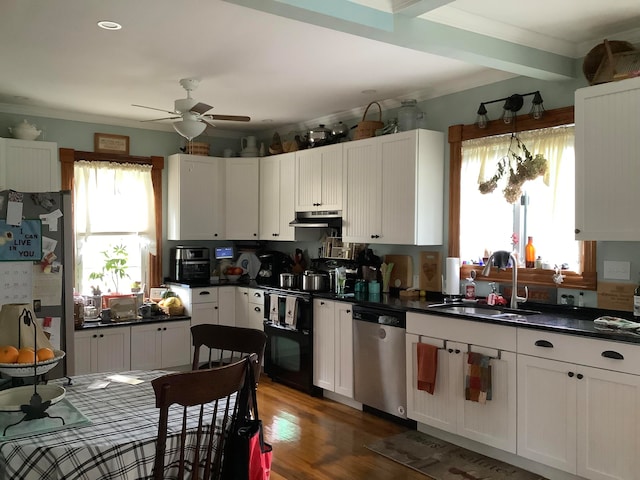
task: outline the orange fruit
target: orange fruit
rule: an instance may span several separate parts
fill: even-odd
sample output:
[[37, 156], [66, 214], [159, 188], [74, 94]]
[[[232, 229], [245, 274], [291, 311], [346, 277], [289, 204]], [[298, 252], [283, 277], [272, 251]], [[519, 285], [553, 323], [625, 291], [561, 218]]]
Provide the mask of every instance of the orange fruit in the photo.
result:
[[32, 364], [36, 362], [36, 354], [32, 348], [21, 348], [18, 352], [17, 363], [26, 364]]
[[16, 363], [18, 358], [19, 353], [18, 349], [10, 345], [0, 347], [0, 363]]
[[38, 349], [36, 353], [38, 362], [49, 360], [54, 358], [56, 356], [55, 355], [52, 349], [48, 348], [44, 347], [46, 348], [42, 348]]

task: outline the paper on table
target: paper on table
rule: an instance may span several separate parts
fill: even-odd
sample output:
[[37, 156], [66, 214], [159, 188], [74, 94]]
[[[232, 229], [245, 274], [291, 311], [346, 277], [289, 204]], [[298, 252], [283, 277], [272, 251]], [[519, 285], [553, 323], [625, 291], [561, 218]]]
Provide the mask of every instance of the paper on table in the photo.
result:
[[96, 380], [86, 387], [88, 388], [86, 389], [100, 389], [105, 388], [111, 383], [108, 381], [100, 380]]
[[107, 379], [117, 382], [130, 384], [132, 385], [136, 385], [144, 382], [145, 381], [134, 377], [124, 376], [126, 375], [119, 375], [118, 374], [107, 377]]

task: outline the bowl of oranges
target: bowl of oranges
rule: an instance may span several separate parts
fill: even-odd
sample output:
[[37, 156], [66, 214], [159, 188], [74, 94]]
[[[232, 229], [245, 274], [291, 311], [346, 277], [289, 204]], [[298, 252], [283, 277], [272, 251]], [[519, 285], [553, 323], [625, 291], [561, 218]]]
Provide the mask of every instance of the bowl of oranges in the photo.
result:
[[11, 377], [28, 377], [34, 375], [34, 365], [36, 375], [41, 375], [54, 368], [65, 355], [65, 351], [47, 348], [41, 348], [36, 351], [32, 348], [28, 347], [19, 349], [13, 346], [0, 346], [0, 372]]

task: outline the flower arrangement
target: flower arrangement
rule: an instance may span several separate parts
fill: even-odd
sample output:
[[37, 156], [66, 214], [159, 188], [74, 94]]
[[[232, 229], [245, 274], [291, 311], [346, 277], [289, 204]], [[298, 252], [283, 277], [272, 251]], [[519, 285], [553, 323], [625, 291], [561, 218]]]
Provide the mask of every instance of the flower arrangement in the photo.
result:
[[[543, 176], [547, 171], [548, 163], [542, 154], [532, 155], [523, 142], [513, 133], [507, 154], [498, 163], [496, 173], [487, 181], [480, 183], [479, 190], [482, 194], [492, 193], [497, 188], [499, 180], [504, 176], [508, 174], [507, 186], [503, 190], [503, 194], [508, 203], [514, 203], [519, 199], [522, 193], [522, 187], [525, 182], [529, 180], [533, 180], [539, 176]], [[524, 158], [511, 147], [515, 138], [518, 147], [523, 152]]]

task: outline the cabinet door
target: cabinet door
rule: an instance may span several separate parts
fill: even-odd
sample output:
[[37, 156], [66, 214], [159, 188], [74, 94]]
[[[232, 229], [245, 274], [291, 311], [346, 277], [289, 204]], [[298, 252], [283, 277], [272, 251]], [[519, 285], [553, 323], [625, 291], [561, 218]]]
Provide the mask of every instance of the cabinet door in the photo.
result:
[[295, 156], [296, 161], [295, 170], [296, 211], [341, 210], [343, 205], [343, 199], [342, 144], [325, 146], [313, 148], [297, 152]]
[[[456, 357], [452, 346], [452, 353], [446, 352], [444, 339], [434, 338], [412, 334], [407, 334], [406, 348], [407, 352], [407, 387], [408, 391], [407, 412], [409, 418], [452, 433], [456, 433], [456, 414], [457, 396], [460, 389], [452, 388], [450, 380], [450, 371], [455, 369]], [[417, 343], [425, 343], [439, 348], [437, 361], [436, 382], [433, 394], [417, 389]]]
[[280, 232], [280, 207], [279, 203], [281, 186], [280, 183], [280, 163], [279, 156], [272, 156], [260, 158], [260, 200], [259, 205], [260, 213], [259, 224], [260, 240], [276, 240]]
[[227, 239], [240, 240], [258, 240], [259, 222], [259, 158], [226, 158], [226, 179], [225, 183], [226, 221], [225, 235]]
[[336, 302], [335, 307], [335, 340], [334, 340], [336, 351], [335, 363], [334, 392], [353, 399], [354, 390], [353, 369], [353, 334], [352, 305], [347, 303], [340, 302]]
[[140, 325], [132, 327], [131, 336], [131, 368], [135, 370], [148, 370], [162, 368], [162, 345], [161, 341], [162, 331], [162, 324], [158, 324]]
[[248, 317], [249, 313], [249, 289], [245, 287], [237, 287], [236, 292], [236, 306], [235, 313], [236, 325], [240, 327], [249, 327], [249, 319]]
[[577, 474], [583, 477], [596, 480], [636, 479], [640, 470], [640, 399], [640, 376], [620, 373], [607, 370], [578, 366], [575, 381], [577, 385], [577, 439], [578, 443]]
[[579, 89], [575, 93], [575, 150], [576, 240], [606, 240], [635, 241], [640, 239], [640, 215], [628, 215], [628, 209], [640, 203], [640, 191], [637, 187], [637, 180], [640, 176], [640, 164], [636, 155], [640, 148], [638, 113], [640, 109], [640, 77]]
[[96, 347], [96, 368], [91, 370], [97, 372], [114, 372], [130, 370], [131, 335], [130, 331], [130, 327], [112, 327], [99, 329], [98, 337], [92, 345]]
[[53, 142], [32, 141], [8, 139], [0, 139], [0, 190], [9, 189], [25, 192], [52, 192], [61, 190], [61, 167], [58, 158], [57, 144]]
[[313, 303], [313, 353], [314, 385], [330, 391], [335, 391], [335, 302], [316, 299]]
[[228, 286], [224, 287], [218, 287], [218, 323], [222, 325], [236, 326], [236, 287]]
[[[456, 355], [457, 363], [461, 360], [463, 364], [457, 364], [452, 376], [451, 381], [457, 391], [458, 407], [456, 416], [458, 421], [457, 430], [458, 434], [484, 444], [498, 448], [516, 454], [517, 415], [516, 380], [517, 373], [516, 362], [516, 353], [504, 351], [499, 353], [495, 350], [472, 345], [463, 344], [453, 348], [462, 350], [463, 355]], [[466, 364], [468, 357], [466, 353], [469, 349], [474, 352], [490, 356], [492, 399], [483, 404], [465, 400], [465, 390]]]
[[517, 371], [518, 393], [517, 454], [521, 456], [570, 473], [576, 474], [576, 399], [577, 391], [576, 382], [571, 373], [575, 375], [576, 367], [571, 364], [525, 355], [517, 355]]
[[167, 219], [167, 234], [168, 240], [207, 240], [224, 238], [224, 217], [225, 213], [224, 192], [224, 159], [206, 156], [188, 155], [171, 155], [168, 160]]
[[92, 337], [98, 331], [94, 329], [88, 330], [76, 331], [74, 334], [74, 357], [75, 355], [74, 365], [75, 371], [71, 375], [80, 375], [92, 373]]
[[295, 153], [292, 152], [278, 156], [280, 165], [279, 200], [279, 224], [277, 240], [286, 241], [296, 241], [296, 229], [288, 224], [295, 218], [295, 190], [294, 186], [295, 178]]
[[343, 240], [347, 242], [366, 243], [377, 243], [382, 241], [381, 234], [381, 200], [382, 196], [381, 159], [379, 154], [377, 137], [348, 143], [344, 145], [344, 162], [345, 196], [343, 214]]
[[165, 368], [190, 365], [191, 361], [190, 344], [191, 346], [190, 321], [169, 321], [162, 324], [161, 347], [161, 363], [160, 368]]

